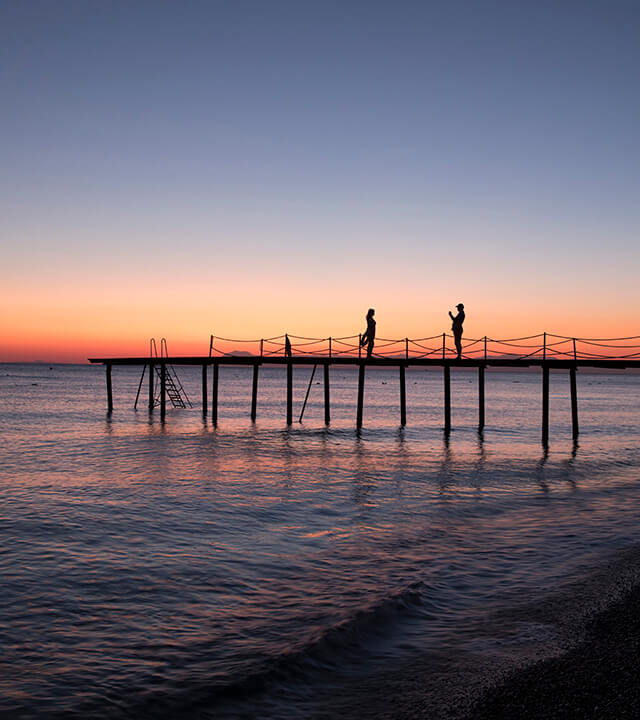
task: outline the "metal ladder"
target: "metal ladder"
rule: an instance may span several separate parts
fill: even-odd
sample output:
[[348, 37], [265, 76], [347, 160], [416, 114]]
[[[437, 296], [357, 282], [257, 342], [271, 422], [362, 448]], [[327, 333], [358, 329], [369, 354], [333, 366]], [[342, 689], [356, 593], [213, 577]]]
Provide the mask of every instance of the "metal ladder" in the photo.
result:
[[[183, 386], [175, 370], [172, 365], [165, 363], [165, 385], [167, 394], [173, 407], [182, 408], [193, 407]], [[160, 365], [154, 363], [153, 366], [157, 380], [154, 384], [153, 407], [158, 407], [161, 403], [161, 382], [162, 374]], [[149, 355], [151, 362], [158, 357], [157, 347], [155, 338], [151, 338]], [[169, 358], [168, 352], [167, 343], [166, 338], [161, 338], [160, 358]], [[137, 405], [147, 366], [145, 364], [140, 380], [134, 405], [134, 409], [137, 409]]]

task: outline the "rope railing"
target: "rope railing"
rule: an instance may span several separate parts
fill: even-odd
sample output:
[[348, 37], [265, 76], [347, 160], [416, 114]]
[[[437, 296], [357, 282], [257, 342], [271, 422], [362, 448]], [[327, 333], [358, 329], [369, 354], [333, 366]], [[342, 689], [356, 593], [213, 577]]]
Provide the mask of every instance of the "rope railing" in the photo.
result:
[[[527, 336], [511, 338], [494, 338], [487, 336], [476, 338], [463, 337], [461, 358], [473, 360], [486, 359], [533, 359], [613, 360], [636, 359], [640, 356], [640, 335], [615, 338], [592, 338], [574, 337], [544, 332]], [[250, 339], [211, 336], [210, 356], [229, 357], [248, 354], [257, 357], [298, 356], [366, 358], [366, 347], [361, 346], [361, 335], [318, 337], [301, 336], [286, 333], [266, 338]], [[454, 335], [444, 333], [420, 338], [377, 338], [372, 353], [372, 358], [405, 359], [409, 360], [433, 357], [447, 359], [457, 358]]]

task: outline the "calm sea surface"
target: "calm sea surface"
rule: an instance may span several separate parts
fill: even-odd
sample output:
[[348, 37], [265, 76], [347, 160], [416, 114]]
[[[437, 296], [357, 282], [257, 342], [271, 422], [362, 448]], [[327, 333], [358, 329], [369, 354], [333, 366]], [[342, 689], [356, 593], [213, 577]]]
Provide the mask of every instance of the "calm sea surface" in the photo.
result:
[[[355, 431], [356, 372], [332, 368], [332, 423], [323, 426], [322, 385], [314, 381], [303, 424], [285, 425], [285, 369], [265, 368], [261, 371], [257, 423], [249, 422], [251, 371], [224, 367], [220, 373], [220, 420], [217, 429], [201, 416], [199, 368], [177, 369], [195, 409], [168, 409], [166, 421], [133, 406], [140, 371], [113, 368], [115, 412], [107, 418], [104, 368], [86, 366], [0, 365], [0, 709], [2, 717], [225, 718], [304, 718], [412, 715], [403, 705], [413, 693], [427, 703], [412, 709], [436, 717], [482, 674], [497, 672], [564, 645], [579, 631], [578, 617], [630, 579], [638, 564], [623, 559], [640, 541], [640, 375], [578, 373], [581, 438], [572, 443], [567, 374], [551, 374], [551, 433], [548, 453], [540, 446], [541, 386], [539, 373], [487, 373], [487, 428], [477, 434], [477, 376], [464, 371], [452, 372], [452, 432], [447, 439], [442, 432], [442, 373], [408, 371], [408, 425], [400, 429], [397, 372], [368, 371], [363, 430]], [[311, 370], [295, 370], [294, 414], [299, 413]]]

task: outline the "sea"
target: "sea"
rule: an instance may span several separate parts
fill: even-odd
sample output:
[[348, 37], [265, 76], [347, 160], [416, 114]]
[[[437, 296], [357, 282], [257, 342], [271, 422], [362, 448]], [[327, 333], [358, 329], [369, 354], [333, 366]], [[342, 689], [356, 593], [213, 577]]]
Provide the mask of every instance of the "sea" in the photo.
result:
[[[294, 369], [294, 423], [286, 426], [286, 371], [278, 365], [260, 368], [256, 422], [251, 422], [251, 369], [221, 367], [217, 427], [202, 412], [200, 368], [175, 368], [193, 407], [148, 411], [145, 378], [138, 407], [133, 409], [142, 368], [113, 367], [114, 411], [106, 413], [105, 367], [92, 365], [0, 364], [0, 718], [201, 718], [205, 719], [462, 718], [486, 687], [529, 663], [562, 652], [579, 640], [589, 618], [637, 582], [640, 572], [640, 375], [578, 371], [579, 438], [572, 438], [568, 373], [551, 372], [549, 444], [541, 444], [541, 376], [539, 370], [486, 373], [486, 427], [478, 432], [478, 377], [472, 370], [452, 370], [452, 429], [443, 432], [443, 370], [407, 370], [407, 425], [400, 426], [398, 369], [367, 369], [363, 427], [356, 429], [357, 372], [347, 367], [331, 368], [331, 423], [325, 426], [322, 377], [307, 367]], [[307, 390], [310, 396], [301, 423], [299, 418]]]

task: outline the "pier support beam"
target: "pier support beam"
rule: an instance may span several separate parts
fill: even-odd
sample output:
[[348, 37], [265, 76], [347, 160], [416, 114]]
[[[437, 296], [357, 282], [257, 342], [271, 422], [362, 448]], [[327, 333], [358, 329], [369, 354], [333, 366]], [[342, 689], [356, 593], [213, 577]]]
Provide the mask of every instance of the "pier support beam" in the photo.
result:
[[219, 375], [219, 365], [216, 361], [213, 365], [212, 399], [212, 422], [215, 427], [218, 421], [218, 397]]
[[259, 366], [256, 362], [253, 367], [252, 395], [251, 410], [251, 418], [252, 422], [256, 422], [257, 410], [257, 400], [258, 384], [259, 370]]
[[151, 412], [154, 408], [155, 401], [154, 394], [154, 383], [155, 367], [153, 363], [149, 363], [149, 376], [148, 399], [148, 407]]
[[365, 378], [365, 363], [361, 362], [359, 365], [358, 390], [357, 405], [357, 428], [362, 428], [363, 414], [364, 386]]
[[451, 428], [451, 402], [450, 379], [450, 366], [445, 364], [444, 369], [444, 428], [445, 432], [449, 432]]
[[112, 413], [113, 409], [112, 383], [112, 367], [111, 363], [106, 363], [106, 376], [107, 396], [108, 414]]
[[329, 425], [330, 421], [330, 391], [329, 368], [329, 364], [325, 363], [323, 367], [324, 379], [324, 410], [325, 424]]
[[202, 410], [203, 416], [206, 416], [208, 411], [207, 402], [208, 398], [207, 397], [208, 392], [207, 389], [207, 375], [208, 367], [205, 363], [202, 366]]
[[576, 366], [572, 366], [570, 369], [570, 380], [571, 402], [572, 430], [573, 438], [577, 438], [579, 433], [578, 412], [577, 394], [576, 371]]
[[293, 388], [293, 367], [292, 362], [290, 359], [287, 363], [287, 399], [286, 397], [287, 406], [286, 410], [287, 416], [286, 420], [288, 426], [292, 424]]
[[548, 365], [543, 365], [542, 390], [542, 442], [545, 447], [548, 443], [549, 429], [549, 369]]
[[485, 369], [484, 365], [480, 365], [478, 369], [478, 427], [480, 431], [484, 429], [485, 421]]
[[163, 362], [161, 365], [161, 397], [160, 401], [161, 417], [164, 420], [166, 412], [166, 363]]
[[401, 364], [399, 369], [400, 373], [400, 413], [401, 425], [404, 426], [406, 425], [406, 387], [405, 366]]

